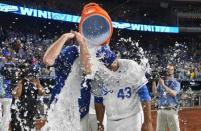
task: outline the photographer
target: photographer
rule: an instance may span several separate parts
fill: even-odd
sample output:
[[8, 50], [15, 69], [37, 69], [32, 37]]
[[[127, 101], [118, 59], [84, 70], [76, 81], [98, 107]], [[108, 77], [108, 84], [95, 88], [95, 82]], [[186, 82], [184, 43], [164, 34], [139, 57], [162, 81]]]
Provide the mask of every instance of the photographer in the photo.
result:
[[165, 131], [168, 127], [170, 131], [180, 131], [178, 115], [178, 100], [177, 95], [180, 91], [180, 84], [174, 77], [174, 65], [170, 64], [168, 64], [166, 70], [166, 74], [164, 74], [164, 77], [161, 77], [160, 75], [157, 86], [155, 80], [152, 84], [152, 88], [155, 89], [157, 97], [158, 97], [158, 103], [157, 120], [157, 131]]
[[11, 121], [10, 126], [12, 131], [14, 130], [19, 131], [28, 131], [35, 128], [35, 121], [38, 117], [37, 104], [38, 104], [37, 99], [38, 95], [45, 95], [45, 91], [40, 83], [40, 82], [37, 76], [37, 70], [28, 63], [26, 63], [23, 68], [21, 80], [18, 83], [16, 87], [12, 92], [14, 98], [13, 98], [11, 110]]

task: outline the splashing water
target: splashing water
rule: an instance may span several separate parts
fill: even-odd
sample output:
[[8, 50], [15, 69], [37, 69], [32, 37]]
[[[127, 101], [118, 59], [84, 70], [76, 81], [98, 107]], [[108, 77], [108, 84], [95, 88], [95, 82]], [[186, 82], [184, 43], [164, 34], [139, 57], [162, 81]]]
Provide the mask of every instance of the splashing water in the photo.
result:
[[[124, 38], [120, 38], [119, 42], [116, 44], [120, 47], [119, 49], [121, 52], [122, 56], [126, 58], [130, 58], [135, 61], [136, 61], [145, 69], [146, 73], [150, 74], [151, 75], [150, 79], [152, 79], [152, 72], [150, 72], [155, 70], [159, 71], [164, 71], [167, 63], [171, 63], [174, 64], [177, 69], [178, 76], [175, 77], [178, 77], [180, 79], [187, 79], [186, 77], [184, 78], [180, 76], [180, 73], [185, 72], [182, 74], [185, 74], [187, 70], [187, 67], [190, 67], [190, 63], [192, 63], [192, 58], [193, 57], [189, 56], [188, 45], [187, 47], [186, 43], [181, 43], [175, 42], [173, 46], [168, 46], [168, 48], [159, 49], [163, 51], [163, 52], [161, 55], [159, 50], [158, 52], [157, 49], [155, 49], [157, 54], [156, 54], [149, 49], [145, 48], [145, 52], [140, 46], [139, 48], [139, 43], [137, 40], [136, 42], [130, 38], [126, 39]], [[178, 102], [181, 103], [181, 101]]]
[[[72, 67], [72, 70], [68, 77], [62, 90], [58, 97], [58, 100], [56, 104], [52, 106], [51, 107], [48, 113], [48, 123], [43, 127], [43, 131], [79, 131], [81, 130], [80, 121], [80, 115], [79, 111], [78, 98], [80, 98], [80, 90], [81, 86], [80, 86], [83, 79], [82, 74], [80, 59], [79, 57], [74, 63]], [[92, 75], [88, 76], [85, 76], [85, 79], [91, 79], [98, 69], [98, 64], [100, 63], [96, 57], [96, 55], [91, 55], [92, 71]], [[90, 54], [95, 54], [96, 50], [97, 47], [91, 47], [90, 50]], [[87, 83], [83, 83], [84, 86]]]
[[[97, 58], [93, 58], [92, 64], [93, 66], [91, 67], [96, 67], [95, 71], [99, 71], [98, 76], [96, 73], [95, 78], [97, 80], [92, 82], [92, 87], [96, 87], [101, 88], [104, 83], [110, 83], [110, 85], [114, 85], [112, 88], [111, 86], [109, 90], [116, 90], [115, 87], [116, 81], [117, 81], [120, 83], [124, 83], [126, 82], [132, 84], [132, 85], [136, 85], [137, 82], [138, 84], [139, 79], [137, 78], [142, 78], [145, 74], [147, 72], [150, 70], [148, 59], [145, 57], [143, 49], [140, 47], [139, 46], [138, 42], [135, 42], [131, 40], [131, 38], [128, 39], [122, 38], [118, 42], [131, 43], [132, 47], [130, 50], [125, 50], [120, 54], [127, 55], [128, 57], [132, 56], [137, 55], [139, 59], [136, 59], [136, 57], [131, 57], [133, 58], [129, 59], [134, 61], [131, 66], [130, 66], [123, 67], [125, 71], [126, 72], [120, 74], [116, 72], [112, 71], [107, 68], [100, 62], [98, 62]], [[96, 88], [92, 88], [92, 92], [96, 95], [98, 96], [101, 95], [101, 91], [100, 90]], [[129, 71], [135, 70], [135, 73], [133, 74], [130, 72], [126, 71], [127, 70], [131, 70]], [[118, 81], [123, 80], [124, 82], [120, 82]], [[132, 75], [134, 77], [129, 77]], [[107, 80], [105, 79], [103, 78], [107, 78]], [[119, 45], [119, 43], [116, 44]], [[135, 49], [135, 54], [134, 52]], [[98, 70], [97, 68], [98, 66]], [[94, 66], [95, 65], [97, 66]], [[111, 81], [112, 80], [114, 81]]]
[[[80, 71], [80, 66], [79, 59], [78, 61], [77, 59], [72, 68], [72, 71], [69, 76], [59, 96], [58, 101], [54, 107], [51, 107], [51, 109], [48, 114], [48, 121], [49, 121], [45, 126], [43, 130], [56, 131], [60, 130], [62, 131], [66, 130], [67, 131], [79, 131], [80, 129], [80, 123], [79, 108], [77, 100], [80, 96], [80, 83], [82, 79], [80, 75], [81, 69]], [[144, 71], [143, 73], [152, 71], [151, 70], [148, 59], [146, 56], [148, 52], [144, 52], [142, 48], [140, 47], [138, 42], [134, 42], [131, 38], [127, 39], [121, 38], [118, 44], [121, 43], [125, 43], [130, 44], [131, 48], [129, 49], [122, 50], [121, 54], [128, 57], [137, 62], [135, 66], [139, 66]], [[94, 77], [100, 81], [103, 81], [102, 78], [98, 78], [95, 74], [97, 73], [97, 71], [104, 68], [101, 73], [108, 76], [109, 81], [111, 76], [112, 77], [118, 79], [129, 80], [132, 78], [124, 78], [127, 74], [123, 76], [116, 76], [115, 73], [107, 69], [105, 69], [104, 65], [97, 59], [95, 55], [91, 55], [92, 73], [92, 77]], [[180, 58], [180, 56], [184, 56], [179, 54], [185, 50], [180, 49], [180, 44], [176, 43], [175, 45], [176, 49], [171, 48], [173, 55], [171, 55], [172, 57], [177, 58], [178, 61], [183, 59]], [[90, 47], [90, 54], [95, 54], [96, 50], [96, 48]], [[186, 47], [182, 45], [183, 48], [187, 48]], [[95, 92], [98, 93], [94, 95], [100, 94], [100, 93]], [[177, 59], [172, 59], [172, 60], [176, 60]], [[97, 92], [97, 89], [93, 89], [96, 90]]]
[[135, 61], [138, 62], [138, 64], [142, 67], [145, 72], [150, 72], [151, 70], [148, 58], [147, 59], [146, 54], [142, 48], [142, 47], [139, 46], [139, 42], [137, 42], [131, 39], [131, 37], [127, 38], [129, 39], [124, 38], [120, 38], [118, 43], [116, 44], [119, 45], [129, 45], [128, 48], [121, 50], [120, 50], [123, 58], [124, 57]]
[[78, 99], [80, 96], [80, 87], [82, 80], [82, 78], [80, 74], [82, 74], [80, 68], [80, 61], [78, 58], [73, 65], [72, 70], [68, 77], [68, 78], [65, 82], [65, 84], [59, 95], [57, 103], [53, 106], [51, 108], [49, 112], [48, 113], [48, 122], [45, 126], [43, 130], [46, 131], [80, 131], [80, 119], [79, 110]]
[[[67, 79], [64, 86], [59, 95], [57, 103], [52, 107], [48, 113], [48, 122], [43, 129], [45, 131], [59, 131], [57, 130], [64, 131], [79, 131], [80, 129], [80, 119], [78, 102], [77, 100], [80, 96], [80, 85], [83, 78], [81, 76], [81, 68], [80, 59], [77, 59], [73, 65], [72, 70]], [[128, 75], [127, 74], [119, 76], [115, 75], [112, 71], [108, 70], [96, 57], [95, 52], [97, 51], [97, 47], [94, 46], [94, 49], [92, 46], [90, 49], [91, 59], [92, 69], [92, 73], [91, 78], [95, 77], [97, 71], [103, 68], [107, 70], [102, 70], [103, 75], [109, 75], [109, 76], [117, 79], [121, 79], [133, 81], [133, 79], [129, 78], [123, 78]], [[135, 66], [138, 65], [137, 62]]]

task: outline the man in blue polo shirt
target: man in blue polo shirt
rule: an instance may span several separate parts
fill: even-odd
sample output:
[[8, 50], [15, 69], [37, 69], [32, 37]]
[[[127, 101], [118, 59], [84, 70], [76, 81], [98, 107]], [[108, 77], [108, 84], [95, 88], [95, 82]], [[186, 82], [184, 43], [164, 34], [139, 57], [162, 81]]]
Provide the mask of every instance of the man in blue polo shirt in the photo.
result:
[[175, 71], [174, 65], [170, 64], [168, 64], [166, 69], [166, 74], [164, 74], [165, 78], [160, 78], [157, 87], [155, 82], [153, 82], [154, 88], [155, 89], [157, 93], [154, 94], [158, 94], [158, 102], [157, 121], [157, 131], [165, 131], [168, 127], [170, 131], [180, 131], [178, 115], [178, 104], [179, 106], [178, 98], [178, 94], [180, 91], [180, 83], [174, 77], [174, 69]]

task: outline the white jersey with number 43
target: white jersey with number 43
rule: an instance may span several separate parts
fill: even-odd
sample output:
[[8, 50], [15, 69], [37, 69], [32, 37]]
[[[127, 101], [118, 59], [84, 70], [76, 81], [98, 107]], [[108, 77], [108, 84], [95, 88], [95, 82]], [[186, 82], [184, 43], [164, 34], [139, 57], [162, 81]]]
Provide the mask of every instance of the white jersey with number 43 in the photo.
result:
[[104, 86], [102, 89], [103, 102], [105, 106], [108, 119], [113, 120], [117, 120], [126, 118], [135, 114], [143, 110], [142, 109], [142, 108], [140, 100], [137, 92], [141, 87], [147, 83], [147, 80], [145, 76], [145, 72], [141, 66], [139, 65], [134, 61], [133, 60], [119, 59], [120, 64], [118, 70], [114, 72], [102, 67], [100, 67], [101, 69], [99, 73], [99, 75], [102, 79], [104, 84]]

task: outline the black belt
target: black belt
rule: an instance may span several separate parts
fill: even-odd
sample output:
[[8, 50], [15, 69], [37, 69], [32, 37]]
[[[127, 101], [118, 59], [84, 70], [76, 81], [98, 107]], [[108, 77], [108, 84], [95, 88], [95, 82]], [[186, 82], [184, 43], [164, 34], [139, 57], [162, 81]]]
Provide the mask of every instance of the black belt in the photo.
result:
[[159, 107], [158, 110], [173, 110], [177, 111], [177, 107]]

